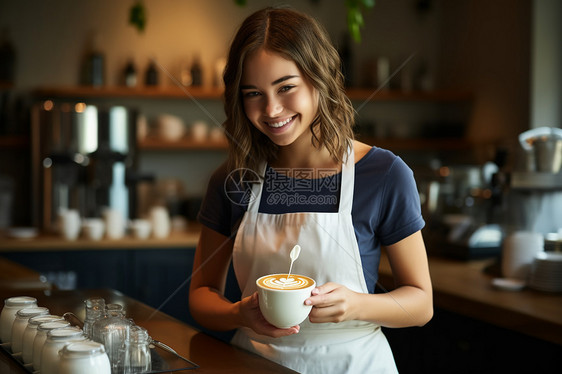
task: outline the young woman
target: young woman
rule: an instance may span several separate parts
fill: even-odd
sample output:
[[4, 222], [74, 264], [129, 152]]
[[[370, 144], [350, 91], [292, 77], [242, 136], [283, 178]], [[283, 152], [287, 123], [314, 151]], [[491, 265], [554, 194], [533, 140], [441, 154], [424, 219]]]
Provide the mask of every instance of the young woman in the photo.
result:
[[[232, 343], [300, 372], [313, 373], [353, 373], [396, 372], [393, 355], [380, 327], [422, 326], [432, 318], [432, 291], [424, 243], [420, 232], [424, 224], [413, 174], [403, 161], [388, 151], [355, 141], [353, 135], [354, 110], [345, 95], [339, 57], [322, 27], [310, 17], [290, 9], [267, 8], [251, 15], [243, 22], [231, 46], [224, 75], [226, 120], [225, 130], [229, 139], [229, 160], [212, 176], [199, 217], [203, 227], [196, 253], [190, 292], [190, 309], [193, 317], [203, 326], [216, 330], [237, 330]], [[302, 247], [301, 255], [294, 265], [294, 272], [313, 277], [318, 285], [305, 303], [313, 306], [309, 318], [300, 325], [281, 330], [266, 322], [259, 309], [255, 280], [265, 274], [288, 272], [290, 250], [296, 243]], [[397, 286], [392, 292], [375, 293], [381, 246], [385, 247]], [[231, 302], [224, 297], [225, 280], [231, 259], [242, 294], [241, 301]]]

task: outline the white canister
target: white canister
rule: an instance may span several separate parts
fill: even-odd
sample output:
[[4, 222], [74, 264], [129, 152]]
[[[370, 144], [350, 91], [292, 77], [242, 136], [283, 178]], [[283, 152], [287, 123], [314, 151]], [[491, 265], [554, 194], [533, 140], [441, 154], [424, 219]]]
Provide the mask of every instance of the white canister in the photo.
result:
[[66, 321], [56, 321], [52, 322], [46, 322], [39, 325], [33, 344], [32, 358], [33, 370], [39, 370], [40, 366], [41, 354], [44, 344], [47, 338], [47, 334], [49, 331], [70, 326], [70, 323]]
[[60, 359], [59, 374], [74, 374], [78, 373], [83, 374], [111, 374], [111, 369], [109, 359], [105, 351], [103, 344], [90, 341], [81, 341], [79, 342], [73, 342], [65, 346], [59, 353]]
[[123, 238], [125, 234], [126, 224], [125, 219], [122, 214], [119, 210], [115, 209], [106, 208], [103, 212], [103, 216], [105, 221], [106, 237], [109, 239], [119, 239]]
[[78, 210], [70, 209], [63, 212], [60, 217], [61, 218], [60, 225], [61, 232], [63, 237], [67, 240], [75, 240], [78, 238], [81, 231], [81, 221], [80, 216]]
[[151, 209], [150, 214], [150, 219], [152, 226], [152, 233], [155, 238], [166, 238], [169, 236], [171, 229], [171, 222], [168, 210], [164, 207], [160, 206], [156, 206]]
[[65, 321], [61, 316], [51, 315], [38, 315], [30, 318], [24, 331], [22, 346], [22, 359], [24, 364], [28, 364], [32, 363], [33, 344], [35, 337], [37, 333], [37, 329], [41, 323], [55, 321]]
[[542, 234], [528, 231], [517, 231], [505, 237], [502, 247], [502, 251], [501, 268], [503, 277], [527, 281], [530, 274], [531, 266], [535, 257], [538, 252], [544, 251], [544, 238]]
[[17, 311], [24, 308], [37, 307], [37, 299], [32, 297], [26, 296], [18, 296], [16, 297], [12, 297], [4, 300], [4, 306], [0, 315], [0, 342], [7, 343], [11, 341], [11, 333], [14, 320], [15, 320]]
[[45, 315], [49, 314], [48, 308], [42, 307], [36, 307], [32, 308], [25, 308], [20, 310], [16, 313], [16, 317], [13, 324], [11, 334], [11, 349], [13, 354], [20, 353], [22, 352], [23, 344], [23, 338], [24, 332], [30, 318], [39, 315]]
[[58, 374], [60, 361], [59, 352], [64, 346], [74, 341], [83, 341], [87, 339], [82, 330], [77, 327], [64, 327], [62, 328], [56, 329], [49, 331], [41, 353], [40, 364], [40, 368], [39, 370], [41, 374]]

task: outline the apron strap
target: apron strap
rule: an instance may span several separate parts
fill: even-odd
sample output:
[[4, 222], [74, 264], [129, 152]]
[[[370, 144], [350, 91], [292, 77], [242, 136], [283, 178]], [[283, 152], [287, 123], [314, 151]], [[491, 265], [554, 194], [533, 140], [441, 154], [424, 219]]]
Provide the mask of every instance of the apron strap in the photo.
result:
[[342, 167], [342, 179], [340, 191], [339, 213], [351, 214], [353, 202], [354, 186], [355, 160], [354, 162], [354, 151], [352, 146], [350, 146], [347, 153], [345, 160]]

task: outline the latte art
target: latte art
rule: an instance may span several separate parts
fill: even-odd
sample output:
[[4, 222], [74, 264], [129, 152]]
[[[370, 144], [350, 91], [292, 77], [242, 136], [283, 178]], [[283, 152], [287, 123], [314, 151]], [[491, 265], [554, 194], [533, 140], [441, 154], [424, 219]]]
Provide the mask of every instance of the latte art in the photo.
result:
[[314, 283], [312, 279], [308, 277], [300, 275], [292, 274], [287, 279], [287, 274], [275, 274], [261, 278], [258, 282], [259, 285], [266, 288], [284, 290], [292, 290], [301, 289], [309, 287]]

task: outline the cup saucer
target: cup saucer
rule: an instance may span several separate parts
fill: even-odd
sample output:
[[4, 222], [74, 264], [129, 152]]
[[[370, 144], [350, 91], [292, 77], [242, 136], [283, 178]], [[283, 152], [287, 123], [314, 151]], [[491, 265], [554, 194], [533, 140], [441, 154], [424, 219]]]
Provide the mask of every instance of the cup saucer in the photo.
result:
[[521, 280], [510, 278], [494, 278], [492, 281], [492, 285], [496, 288], [503, 290], [512, 291], [518, 291], [522, 290], [525, 286], [525, 282]]

